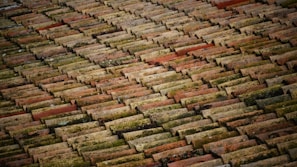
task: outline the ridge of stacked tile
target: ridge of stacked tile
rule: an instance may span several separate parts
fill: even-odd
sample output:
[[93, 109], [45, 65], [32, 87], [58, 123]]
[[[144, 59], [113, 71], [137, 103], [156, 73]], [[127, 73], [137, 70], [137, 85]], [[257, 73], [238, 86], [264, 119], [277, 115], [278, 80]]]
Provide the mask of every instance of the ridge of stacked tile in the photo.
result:
[[193, 166], [297, 166], [297, 128], [296, 123], [297, 105], [297, 55], [297, 19], [296, 2], [289, 0], [150, 0], [51, 0], [25, 0], [16, 2], [12, 0], [2, 0], [0, 4], [0, 53], [0, 166], [115, 166], [119, 167], [134, 166]]

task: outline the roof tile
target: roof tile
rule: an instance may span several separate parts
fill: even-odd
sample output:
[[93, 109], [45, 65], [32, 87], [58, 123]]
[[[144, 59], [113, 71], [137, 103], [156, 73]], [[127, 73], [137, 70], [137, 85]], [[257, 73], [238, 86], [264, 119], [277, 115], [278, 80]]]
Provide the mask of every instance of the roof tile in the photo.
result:
[[168, 164], [169, 167], [181, 166], [183, 165], [190, 166], [190, 165], [199, 163], [204, 162], [210, 161], [214, 159], [214, 158], [211, 154], [207, 154], [205, 155], [199, 156], [186, 159], [178, 161], [173, 162]]
[[176, 148], [169, 150], [168, 150], [158, 153], [153, 154], [152, 156], [155, 161], [157, 161], [163, 158], [172, 157], [180, 156], [185, 153], [189, 152], [193, 150], [193, 147], [191, 145], [187, 145], [185, 146]]
[[207, 161], [195, 163], [189, 166], [192, 167], [196, 167], [211, 166], [218, 166], [223, 165], [223, 164], [222, 160], [218, 158], [219, 159], [215, 159]]
[[288, 155], [280, 155], [280, 156], [269, 158], [262, 160], [261, 160], [254, 162], [243, 165], [242, 166], [258, 165], [265, 165], [263, 166], [269, 165], [267, 166], [276, 165], [282, 165], [286, 163], [288, 163], [289, 159]]
[[104, 167], [102, 166], [118, 165], [128, 162], [129, 163], [133, 163], [133, 161], [137, 161], [142, 160], [145, 158], [143, 153], [137, 153], [139, 154], [134, 154], [120, 157], [118, 158], [112, 159], [110, 160], [102, 161], [96, 164], [97, 166], [101, 166]]
[[76, 110], [77, 108], [77, 106], [76, 105], [66, 104], [62, 104], [60, 105], [54, 106], [42, 108], [40, 109], [36, 109], [31, 111], [32, 113], [32, 117], [33, 115], [34, 120], [39, 120], [45, 117], [62, 113], [70, 112]]

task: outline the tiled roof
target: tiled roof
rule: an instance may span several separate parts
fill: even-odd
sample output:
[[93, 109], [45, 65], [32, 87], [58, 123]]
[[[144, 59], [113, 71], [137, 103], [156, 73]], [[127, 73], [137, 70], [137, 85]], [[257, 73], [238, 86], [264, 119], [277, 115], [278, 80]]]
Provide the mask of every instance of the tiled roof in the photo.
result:
[[8, 0], [0, 0], [0, 7], [0, 140], [0, 166], [99, 166], [129, 167], [134, 166], [189, 166], [194, 167], [217, 166], [297, 166], [297, 64], [297, 18], [296, 1], [292, 0], [109, 0], [24, 0], [20, 1]]

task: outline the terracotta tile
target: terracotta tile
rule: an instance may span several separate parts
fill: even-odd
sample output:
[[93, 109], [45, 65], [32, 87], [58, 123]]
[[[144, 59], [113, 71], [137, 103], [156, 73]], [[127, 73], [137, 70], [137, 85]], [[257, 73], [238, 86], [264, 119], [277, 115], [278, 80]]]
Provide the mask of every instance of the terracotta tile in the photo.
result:
[[19, 15], [29, 13], [31, 12], [29, 9], [23, 6], [12, 6], [14, 7], [5, 10], [1, 12], [4, 15], [8, 17], [16, 16]]
[[293, 73], [285, 75], [284, 75], [273, 78], [270, 78], [265, 80], [268, 86], [272, 86], [278, 84], [284, 83], [288, 80], [290, 80], [290, 78], [294, 78], [295, 76], [295, 74]]
[[188, 69], [185, 69], [181, 71], [184, 75], [189, 74], [187, 75], [192, 75], [196, 73], [198, 73], [199, 75], [200, 72], [207, 71], [207, 69], [212, 68], [217, 66], [213, 63], [203, 63], [205, 62], [201, 63], [199, 66], [195, 66]]
[[257, 157], [258, 156], [263, 155], [264, 159], [266, 158], [270, 158], [274, 156], [277, 156], [278, 155], [278, 151], [277, 153], [276, 149], [271, 149], [269, 150], [260, 152], [253, 155], [249, 155], [245, 158], [243, 158], [231, 160], [231, 164], [233, 165], [244, 164], [248, 162], [253, 162], [258, 160]]
[[[49, 151], [53, 151], [57, 149], [64, 149], [68, 148], [68, 144], [65, 142], [61, 142], [63, 143], [58, 143], [50, 145], [43, 146], [39, 147], [31, 148], [28, 149], [28, 152], [31, 156], [36, 155], [42, 153], [48, 152]], [[35, 161], [37, 160], [36, 158]]]
[[33, 104], [34, 103], [43, 101], [53, 99], [53, 97], [52, 96], [48, 94], [43, 94], [45, 95], [40, 95], [29, 97], [18, 99], [16, 99], [16, 104], [21, 106]]
[[[275, 119], [271, 119], [264, 121], [259, 122], [249, 125], [242, 126], [237, 128], [240, 133], [243, 134], [243, 133], [247, 134], [251, 136], [254, 136], [258, 134], [271, 131], [277, 129], [281, 129], [285, 127], [289, 127], [292, 126], [291, 122], [287, 122], [284, 118], [277, 118]], [[266, 127], [265, 129], [253, 130], [250, 128], [255, 126], [262, 127]], [[269, 126], [267, 125], [268, 123], [269, 125]]]
[[15, 77], [5, 79], [1, 79], [0, 82], [1, 84], [0, 89], [3, 89], [11, 87], [19, 86], [27, 83], [27, 81], [23, 78], [19, 76]]
[[215, 159], [211, 160], [202, 162], [195, 163], [189, 166], [192, 167], [196, 167], [211, 166], [218, 166], [223, 165], [223, 163], [221, 159]]
[[34, 120], [39, 120], [44, 117], [61, 113], [69, 112], [74, 110], [78, 107], [75, 105], [60, 105], [62, 106], [54, 107], [49, 107], [48, 110], [43, 109], [39, 110], [32, 110], [32, 113]]
[[180, 94], [194, 90], [196, 90], [206, 88], [204, 89], [208, 88], [208, 86], [204, 84], [203, 86], [203, 82], [200, 80], [193, 82], [187, 82], [182, 84], [167, 88], [166, 88], [159, 91], [163, 94], [168, 94], [166, 95], [170, 98], [172, 98], [176, 95], [178, 96]]
[[[252, 82], [243, 83], [236, 85], [228, 87], [225, 87], [226, 92], [228, 92], [226, 93], [235, 97], [240, 96], [238, 95], [243, 94], [249, 92], [254, 91], [265, 88], [267, 86], [263, 84], [259, 84], [258, 81], [254, 82], [250, 81]], [[245, 87], [245, 89], [242, 89], [242, 87]]]
[[196, 90], [197, 91], [192, 90], [191, 92], [178, 93], [177, 92], [174, 96], [175, 101], [178, 102], [181, 100], [181, 99], [195, 96], [202, 95], [210, 93], [216, 92], [219, 90], [216, 88], [206, 88], [202, 87]]
[[227, 131], [227, 129], [223, 127], [219, 128], [214, 128], [210, 130], [206, 130], [201, 132], [199, 132], [185, 136], [185, 138], [188, 144], [193, 143], [191, 142], [195, 142], [195, 140], [199, 138], [201, 139], [207, 136], [210, 136], [215, 134], [219, 134], [226, 133]]
[[286, 61], [286, 66], [291, 70], [293, 70], [297, 65], [297, 60], [292, 60], [287, 62]]
[[284, 53], [285, 54], [278, 55], [278, 58], [275, 54], [275, 56], [270, 56], [270, 58], [272, 62], [276, 62], [280, 65], [283, 65], [287, 62], [293, 60], [295, 60], [295, 58], [296, 57], [292, 56], [295, 52], [296, 51], [292, 51], [288, 52]]
[[169, 67], [174, 69], [175, 71], [180, 72], [186, 71], [193, 68], [197, 66], [202, 66], [206, 64], [207, 62], [205, 61], [194, 59], [194, 57], [190, 56], [183, 56], [179, 57], [179, 58], [169, 62]]
[[173, 149], [165, 151], [158, 153], [153, 154], [152, 156], [155, 161], [157, 161], [163, 158], [175, 156], [184, 154], [185, 153], [189, 152], [193, 150], [193, 147], [191, 145], [187, 145], [187, 146], [180, 147]]
[[94, 95], [86, 97], [81, 98], [76, 100], [77, 105], [82, 106], [89, 105], [93, 104], [107, 101], [111, 100], [111, 96], [110, 95], [102, 94], [97, 94], [99, 95]]
[[[227, 154], [225, 153], [231, 152], [242, 149], [250, 147], [255, 146], [257, 145], [256, 141], [253, 139], [254, 140], [243, 139], [243, 140], [238, 142], [238, 143], [233, 144], [229, 143], [231, 144], [225, 144], [222, 146], [217, 147], [210, 149], [210, 151], [217, 155], [221, 156], [223, 154]], [[232, 143], [232, 141], [231, 139], [235, 139], [237, 137], [232, 137], [234, 138], [225, 139], [228, 140], [230, 139]]]
[[112, 94], [113, 99], [118, 99], [116, 100], [123, 101], [125, 99], [132, 98], [134, 97], [147, 95], [151, 93], [152, 93], [152, 91], [147, 89], [146, 87], [140, 87], [138, 84], [136, 88], [135, 86], [133, 87], [125, 87], [121, 90], [115, 91], [111, 91], [111, 96]]
[[135, 161], [143, 160], [144, 158], [144, 157], [143, 153], [138, 153], [140, 154], [134, 154], [125, 156], [118, 158], [117, 158], [110, 160], [100, 162], [95, 165], [100, 166], [102, 166], [103, 167], [103, 166], [118, 165], [128, 162], [126, 163], [133, 163]]
[[[167, 77], [166, 77], [160, 81], [159, 80], [155, 81], [155, 80], [148, 83], [145, 83], [146, 86], [152, 87], [155, 92], [162, 91], [162, 89], [164, 89], [179, 85], [179, 84], [183, 84], [191, 82], [191, 80], [187, 79], [180, 78], [182, 77], [176, 73], [173, 73], [173, 75], [171, 75]], [[175, 80], [174, 82], [171, 80]]]
[[43, 95], [46, 93], [44, 92], [40, 89], [37, 87], [31, 87], [31, 88], [20, 90], [17, 92], [10, 92], [9, 96], [8, 94], [7, 97], [8, 98], [15, 100], [20, 98], [29, 97], [30, 95], [34, 96], [35, 95]]
[[[201, 130], [206, 129], [209, 127], [215, 127], [219, 125], [215, 124], [210, 124], [212, 123], [210, 119], [201, 119], [203, 118], [199, 115], [197, 116], [193, 116], [187, 117], [173, 121], [167, 122], [174, 125], [170, 128], [171, 133], [174, 135], [178, 134], [181, 137], [179, 138], [184, 138], [185, 135], [192, 134], [196, 132], [203, 131]], [[162, 126], [166, 125], [166, 123], [162, 125]], [[168, 127], [168, 124], [167, 125]]]
[[[287, 100], [287, 101], [291, 100], [291, 97], [287, 94], [283, 94], [285, 95], [282, 95], [274, 97], [263, 99], [256, 100], [257, 104], [260, 108], [264, 108], [266, 106], [270, 105], [274, 103], [277, 103], [282, 102]], [[283, 90], [285, 93], [289, 91], [286, 91], [286, 88], [283, 88]]]
[[254, 121], [256, 122], [263, 121], [276, 118], [276, 115], [273, 113], [267, 113], [269, 114], [264, 114], [257, 116], [250, 117], [246, 118], [239, 119], [234, 121], [228, 122], [226, 123], [226, 127], [227, 126], [234, 129], [238, 127], [250, 124]]
[[115, 119], [121, 118], [125, 116], [130, 116], [135, 114], [137, 113], [133, 110], [131, 110], [129, 106], [123, 106], [123, 107], [111, 109], [106, 110], [102, 110], [98, 112], [94, 112], [92, 113], [92, 117], [94, 120], [98, 120], [103, 122], [113, 120], [117, 120]]
[[24, 159], [28, 158], [28, 155], [25, 153], [21, 153], [19, 154], [13, 155], [6, 157], [1, 158], [0, 161], [1, 164], [5, 164], [7, 162], [14, 161], [22, 159]]
[[[275, 110], [277, 114], [279, 117], [283, 116], [287, 113], [292, 112], [296, 109], [293, 109], [297, 106], [294, 105], [286, 105], [288, 106], [284, 106], [281, 108], [276, 108]], [[294, 99], [294, 90], [296, 89], [296, 84], [291, 84], [293, 85], [288, 85], [291, 86], [291, 90], [290, 87], [288, 89], [288, 91], [285, 91], [286, 88], [283, 88], [284, 92], [292, 92], [293, 94], [291, 95]], [[292, 89], [293, 91], [291, 91]]]
[[271, 11], [281, 7], [272, 5], [265, 4], [261, 4], [263, 5], [256, 6], [255, 8], [250, 8], [249, 10], [245, 10], [247, 11], [245, 12], [254, 16], [258, 15], [259, 14], [267, 11]]
[[186, 144], [184, 140], [180, 140], [182, 141], [178, 141], [170, 143], [165, 144], [150, 148], [144, 150], [145, 155], [147, 156], [151, 156], [151, 155], [156, 153], [161, 152], [172, 149], [180, 147], [186, 146]]
[[144, 104], [139, 106], [137, 106], [137, 110], [141, 111], [142, 112], [146, 110], [155, 108], [156, 107], [160, 107], [164, 105], [169, 105], [174, 103], [175, 102], [171, 99], [166, 99], [162, 101], [161, 101], [148, 104]]
[[[77, 133], [75, 134], [77, 135], [68, 136], [70, 137], [65, 139], [67, 139], [67, 143], [73, 147], [75, 150], [76, 148], [76, 147], [85, 142], [91, 141], [97, 139], [101, 141], [102, 142], [107, 141], [108, 137], [112, 136], [111, 131], [102, 129], [100, 130], [97, 128], [95, 132], [88, 132], [89, 131], [86, 129], [82, 130], [81, 133]], [[82, 133], [82, 132], [86, 130], [87, 132], [87, 133]], [[117, 140], [118, 139], [114, 139], [113, 141]], [[102, 137], [99, 137], [100, 136]]]
[[223, 139], [233, 137], [238, 135], [239, 134], [235, 131], [224, 132], [220, 132], [217, 134], [210, 134], [213, 133], [209, 130], [202, 132], [199, 133], [202, 134], [209, 132], [209, 136], [205, 136], [199, 139], [194, 139], [193, 138], [192, 143], [195, 148], [202, 148], [204, 144], [206, 144], [212, 142], [223, 140]]
[[220, 106], [207, 109], [202, 110], [200, 111], [205, 118], [206, 118], [214, 114], [217, 114], [221, 112], [225, 112], [230, 110], [235, 109], [245, 108], [247, 106], [242, 102], [237, 102], [239, 103], [234, 103], [226, 105], [224, 105]]
[[277, 147], [281, 154], [283, 154], [287, 152], [289, 152], [291, 158], [295, 160], [296, 160], [296, 156], [294, 154], [296, 151], [296, 147], [294, 145], [296, 144], [296, 140], [291, 140], [289, 141], [288, 141], [280, 143], [277, 144]]
[[31, 62], [29, 61], [34, 61], [35, 59], [34, 55], [29, 53], [23, 52], [25, 53], [15, 54], [8, 56], [4, 57], [3, 59], [6, 64], [11, 67], [22, 65]]
[[203, 79], [208, 76], [214, 74], [220, 73], [225, 71], [225, 69], [221, 67], [215, 67], [211, 68], [201, 69], [200, 73], [199, 71], [198, 71], [194, 73], [191, 74], [192, 81], [193, 80], [195, 80], [193, 81]]
[[[152, 105], [152, 106], [148, 104], [144, 104], [145, 106], [147, 105], [151, 108], [146, 108], [140, 111], [145, 116], [147, 117], [155, 113], [157, 113], [163, 110], [164, 111], [172, 110], [176, 109], [180, 109], [181, 107], [181, 105], [180, 104], [168, 103], [170, 104], [160, 105], [164, 103], [161, 103], [155, 102], [158, 104], [156, 105]], [[161, 100], [163, 101], [167, 101], [169, 99], [163, 99], [165, 100]]]
[[[230, 40], [227, 40], [224, 42], [226, 46], [231, 47], [239, 48], [241, 46], [245, 44], [249, 44], [250, 42], [254, 42], [255, 40], [259, 40], [260, 38], [259, 36], [251, 35], [238, 35], [238, 38], [234, 39], [231, 38]], [[244, 51], [246, 50], [242, 49], [240, 50]]]
[[[171, 109], [173, 110], [164, 111], [156, 113], [150, 114], [150, 119], [151, 117], [152, 121], [158, 124], [164, 123], [170, 121], [170, 120], [174, 120], [180, 118], [182, 118], [194, 115], [194, 113], [190, 111], [186, 110], [186, 108], [181, 108], [179, 109]], [[170, 115], [170, 117], [167, 116]]]
[[[132, 118], [127, 117], [123, 118], [116, 121], [120, 121], [120, 122], [111, 126], [110, 127], [110, 128], [114, 134], [115, 133], [121, 135], [121, 133], [128, 132], [126, 131], [131, 131], [140, 129], [154, 127], [154, 126], [149, 118], [140, 119], [136, 120], [130, 120], [128, 119]], [[125, 120], [128, 120], [128, 121], [129, 122], [125, 122]], [[141, 149], [140, 147], [139, 149]]]
[[259, 134], [255, 136], [260, 140], [264, 142], [267, 140], [267, 141], [272, 140], [275, 138], [281, 138], [283, 136], [290, 135], [296, 132], [296, 128], [294, 127], [289, 127], [287, 128], [279, 129], [265, 133]]
[[181, 101], [182, 105], [187, 107], [190, 111], [191, 110], [195, 108], [195, 106], [202, 105], [207, 103], [216, 101], [223, 100], [227, 99], [226, 93], [223, 91], [219, 91], [217, 92], [211, 93], [203, 95], [197, 96], [192, 97], [188, 98], [181, 99]]
[[[21, 114], [8, 117], [1, 118], [1, 123], [0, 125], [1, 129], [2, 129], [8, 126], [11, 126], [20, 124], [32, 121], [32, 115], [28, 113], [23, 113], [25, 114]], [[13, 120], [19, 120], [17, 121], [11, 121]]]
[[[95, 121], [91, 121], [93, 122], [82, 123], [78, 125], [68, 125], [63, 127], [55, 128], [55, 132], [57, 136], [67, 135], [68, 134], [75, 133], [85, 130], [93, 128], [99, 127], [99, 122]], [[79, 127], [81, 128], [78, 128]]]
[[126, 149], [128, 150], [119, 151], [107, 154], [92, 155], [90, 158], [92, 163], [92, 164], [96, 164], [97, 162], [104, 161], [117, 158], [124, 156], [131, 155], [136, 153], [136, 150], [134, 149]]
[[56, 127], [63, 126], [77, 123], [81, 123], [89, 120], [91, 119], [85, 114], [83, 114], [75, 113], [75, 114], [67, 116], [55, 118], [49, 119], [47, 119], [44, 121], [48, 128], [49, 127], [51, 128]]
[[[105, 92], [109, 94], [110, 94], [110, 90], [111, 91], [114, 89], [116, 89], [124, 87], [131, 85], [135, 85], [137, 83], [134, 81], [130, 82], [129, 80], [124, 77], [120, 76], [118, 77], [107, 79], [99, 81], [101, 82], [96, 83], [96, 82], [94, 83], [98, 89], [99, 89], [103, 92]], [[116, 83], [118, 84], [115, 84]]]
[[271, 165], [281, 165], [285, 164], [289, 162], [289, 158], [288, 155], [279, 155], [281, 156], [277, 156], [275, 157], [269, 158], [262, 160], [257, 161], [252, 163], [249, 163], [241, 166], [259, 165], [266, 165], [270, 166]]
[[171, 163], [168, 164], [169, 167], [183, 166], [183, 165], [187, 166], [191, 166], [191, 165], [203, 162], [207, 162], [212, 160], [215, 158], [210, 154], [206, 154], [206, 155], [194, 157], [178, 161]]
[[229, 6], [236, 6], [236, 4], [240, 4], [239, 5], [243, 4], [247, 4], [251, 1], [247, 0], [235, 0], [225, 1], [215, 0], [210, 2], [212, 2], [212, 4], [216, 5], [219, 9], [231, 7]]
[[18, 160], [8, 162], [5, 164], [12, 167], [15, 166], [16, 167], [21, 165], [21, 166], [25, 165], [29, 165], [32, 164], [33, 161], [32, 158], [28, 158], [24, 159]]
[[58, 149], [42, 153], [40, 153], [33, 155], [33, 158], [34, 162], [37, 162], [46, 157], [51, 157], [55, 155], [62, 154], [66, 154], [72, 152], [72, 149], [70, 148], [61, 148], [63, 149]]
[[25, 114], [26, 113], [25, 111], [14, 106], [10, 106], [12, 107], [1, 107], [2, 114], [1, 112], [0, 118], [8, 117], [21, 114]]
[[128, 145], [119, 145], [121, 146], [116, 146], [109, 148], [102, 148], [98, 150], [83, 152], [82, 155], [83, 156], [85, 160], [90, 160], [92, 162], [93, 157], [95, 160], [97, 156], [104, 156], [104, 154], [107, 154], [112, 153], [118, 151], [123, 151], [128, 150], [130, 149]]
[[102, 110], [111, 109], [124, 106], [124, 104], [118, 104], [120, 103], [116, 100], [112, 100], [108, 101], [99, 103], [91, 104], [86, 106], [82, 106], [81, 109], [83, 112], [87, 112], [89, 115], [94, 112], [100, 111]]
[[86, 141], [85, 141], [82, 143], [74, 144], [73, 147], [76, 148], [80, 155], [85, 152], [95, 151], [97, 150], [104, 149], [112, 147], [121, 146], [125, 144], [123, 139], [118, 139], [118, 137], [114, 135], [113, 136], [109, 136], [98, 139], [93, 139]]
[[[167, 92], [163, 90], [169, 89], [173, 87], [179, 85], [174, 83], [174, 81], [175, 81], [181, 84], [188, 84], [192, 82], [189, 79], [188, 81], [188, 77], [175, 72], [176, 73], [171, 73], [168, 71], [169, 72], [165, 72], [165, 74], [170, 74], [160, 78], [160, 79], [155, 78], [149, 82], [143, 82], [143, 86], [145, 86], [151, 88], [156, 92], [160, 91], [161, 93], [165, 93]], [[146, 77], [149, 78], [150, 76]], [[156, 76], [158, 75], [153, 75]]]
[[44, 164], [52, 166], [51, 165], [59, 164], [70, 165], [70, 166], [75, 164], [77, 165], [84, 166], [88, 166], [91, 164], [88, 162], [84, 161], [82, 157], [79, 157], [76, 153], [72, 153], [71, 151], [71, 153], [59, 154], [53, 156], [47, 157], [40, 159], [40, 164], [44, 165]]
[[162, 133], [163, 131], [164, 130], [160, 127], [154, 127], [156, 128], [152, 128], [139, 130], [128, 132], [122, 133], [123, 138], [127, 141], [133, 140], [141, 137], [149, 136], [155, 134]]
[[258, 145], [251, 147], [246, 148], [237, 150], [229, 153], [222, 154], [221, 156], [223, 160], [224, 163], [228, 163], [233, 159], [239, 158], [238, 153], [241, 153], [241, 155], [245, 155], [246, 156], [251, 155], [257, 151], [258, 153], [263, 151], [267, 151], [268, 150], [267, 146], [262, 144], [263, 145]]
[[204, 35], [202, 38], [208, 43], [210, 43], [214, 42], [215, 44], [224, 43], [222, 42], [231, 38], [228, 36], [232, 35], [236, 40], [236, 38], [238, 34], [239, 33], [236, 33], [234, 29], [224, 28], [220, 29], [219, 31]]
[[167, 122], [163, 124], [162, 123], [162, 127], [166, 130], [170, 130], [172, 134], [176, 135], [175, 134], [175, 130], [178, 129], [182, 129], [183, 127], [187, 127], [189, 125], [195, 124], [195, 122], [201, 120], [202, 118], [202, 116], [200, 115], [196, 115], [188, 117], [187, 117], [174, 120]]

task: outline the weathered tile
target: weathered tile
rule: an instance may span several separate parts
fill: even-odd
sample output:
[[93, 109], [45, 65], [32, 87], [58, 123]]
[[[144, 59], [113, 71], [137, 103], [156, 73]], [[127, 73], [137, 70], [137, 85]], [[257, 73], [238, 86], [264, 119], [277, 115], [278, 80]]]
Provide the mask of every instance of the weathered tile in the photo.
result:
[[246, 107], [237, 109], [231, 109], [224, 112], [220, 112], [216, 114], [213, 114], [209, 116], [214, 122], [217, 121], [221, 123], [227, 122], [232, 120], [246, 116], [253, 115], [251, 116], [263, 113], [263, 111], [257, 111], [256, 112], [257, 108], [256, 106], [248, 106], [250, 107]]
[[167, 150], [171, 148], [176, 148], [181, 146], [185, 146], [185, 142], [183, 141], [179, 141], [178, 137], [173, 137], [168, 133], [162, 132], [164, 133], [159, 133], [153, 134], [135, 139], [128, 142], [131, 147], [135, 147], [138, 151], [144, 151], [144, 152], [146, 156], [150, 156], [155, 153]]
[[[23, 114], [15, 115], [13, 116], [0, 118], [1, 119], [1, 123], [0, 125], [1, 129], [5, 128], [5, 127], [17, 125], [22, 124], [33, 121], [32, 116], [30, 113], [25, 113]], [[17, 121], [12, 121], [14, 120], [19, 120]]]
[[131, 110], [129, 106], [122, 106], [124, 107], [114, 108], [115, 109], [102, 110], [98, 112], [92, 112], [92, 118], [95, 120], [99, 120], [100, 122], [104, 122], [112, 120], [117, 120], [115, 119], [121, 118], [126, 116], [130, 116], [136, 114], [136, 112], [135, 110]]
[[280, 143], [277, 144], [277, 147], [280, 153], [283, 154], [287, 152], [289, 152], [289, 154], [292, 154], [291, 158], [294, 159], [296, 159], [296, 156], [293, 155], [295, 151], [293, 150], [296, 150], [296, 143], [297, 141], [295, 140], [292, 140], [288, 141]]
[[289, 162], [289, 158], [288, 155], [279, 155], [281, 156], [277, 156], [275, 157], [269, 158], [262, 160], [261, 160], [254, 162], [243, 165], [242, 165], [243, 167], [248, 166], [253, 166], [262, 165], [266, 166], [266, 165], [268, 166], [275, 165], [273, 166], [282, 165]]
[[[95, 154], [96, 153], [91, 154], [91, 156], [89, 157], [93, 165], [94, 164], [99, 163], [99, 162], [108, 160], [118, 158], [124, 156], [135, 154], [137, 153], [135, 149], [125, 149], [123, 150], [117, 150], [116, 152], [103, 152], [101, 153], [105, 153], [106, 154], [99, 154], [97, 153]], [[107, 155], [106, 153], [109, 153]], [[119, 147], [121, 147], [120, 145]]]
[[214, 157], [210, 154], [205, 154], [207, 155], [198, 156], [194, 157], [181, 160], [170, 163], [168, 163], [168, 166], [170, 167], [174, 167], [183, 165], [188, 166], [193, 166], [191, 165], [196, 164], [210, 161], [214, 159]]
[[59, 154], [43, 158], [39, 160], [41, 165], [47, 167], [52, 166], [56, 164], [61, 164], [67, 166], [77, 165], [82, 166], [88, 166], [90, 165], [89, 162], [84, 161], [83, 158], [78, 156], [77, 153], [70, 152], [70, 153]]
[[143, 153], [137, 153], [139, 154], [134, 154], [125, 156], [118, 158], [113, 159], [100, 162], [95, 165], [100, 166], [102, 166], [103, 167], [103, 166], [118, 165], [128, 162], [129, 163], [133, 163], [133, 161], [137, 161], [142, 160], [145, 158]]
[[251, 105], [256, 104], [256, 102], [255, 100], [259, 99], [263, 99], [269, 97], [277, 96], [283, 94], [283, 93], [281, 89], [280, 85], [275, 85], [273, 86], [261, 89], [254, 91], [239, 95], [239, 98], [244, 101], [247, 105]]
[[32, 117], [33, 115], [34, 120], [40, 120], [41, 118], [49, 116], [54, 115], [61, 113], [64, 113], [73, 111], [77, 109], [77, 107], [76, 105], [66, 104], [61, 104], [61, 105], [46, 107], [38, 109], [35, 109], [31, 111], [32, 113]]
[[90, 140], [86, 140], [86, 141], [80, 143], [76, 143], [72, 145], [78, 151], [80, 155], [85, 152], [95, 151], [97, 150], [104, 149], [112, 147], [121, 146], [125, 144], [123, 139], [119, 139], [118, 136], [114, 135], [110, 136], [106, 136], [101, 138], [94, 138]]
[[170, 157], [175, 155], [176, 156], [183, 156], [181, 155], [185, 153], [193, 150], [193, 147], [190, 145], [186, 145], [186, 146], [175, 148], [161, 152], [153, 154], [152, 156], [155, 161], [157, 161], [163, 158], [165, 158]]
[[[247, 134], [250, 136], [254, 136], [258, 134], [271, 131], [277, 129], [281, 129], [285, 127], [289, 127], [293, 125], [292, 124], [291, 122], [287, 122], [283, 117], [279, 118], [271, 119], [263, 121], [262, 121], [249, 125], [248, 125], [237, 127], [237, 130], [242, 134]], [[262, 128], [257, 130], [252, 128], [256, 126], [259, 127], [261, 127]], [[265, 127], [267, 128], [264, 128]]]
[[223, 163], [221, 159], [212, 159], [214, 160], [210, 160], [202, 162], [195, 163], [191, 165], [188, 166], [192, 167], [196, 167], [211, 166], [218, 166], [223, 165]]
[[89, 120], [89, 117], [85, 114], [75, 114], [73, 115], [62, 117], [50, 119], [48, 119], [44, 121], [47, 126], [48, 127], [53, 128], [51, 127], [56, 127], [68, 125], [80, 123], [82, 123]]

